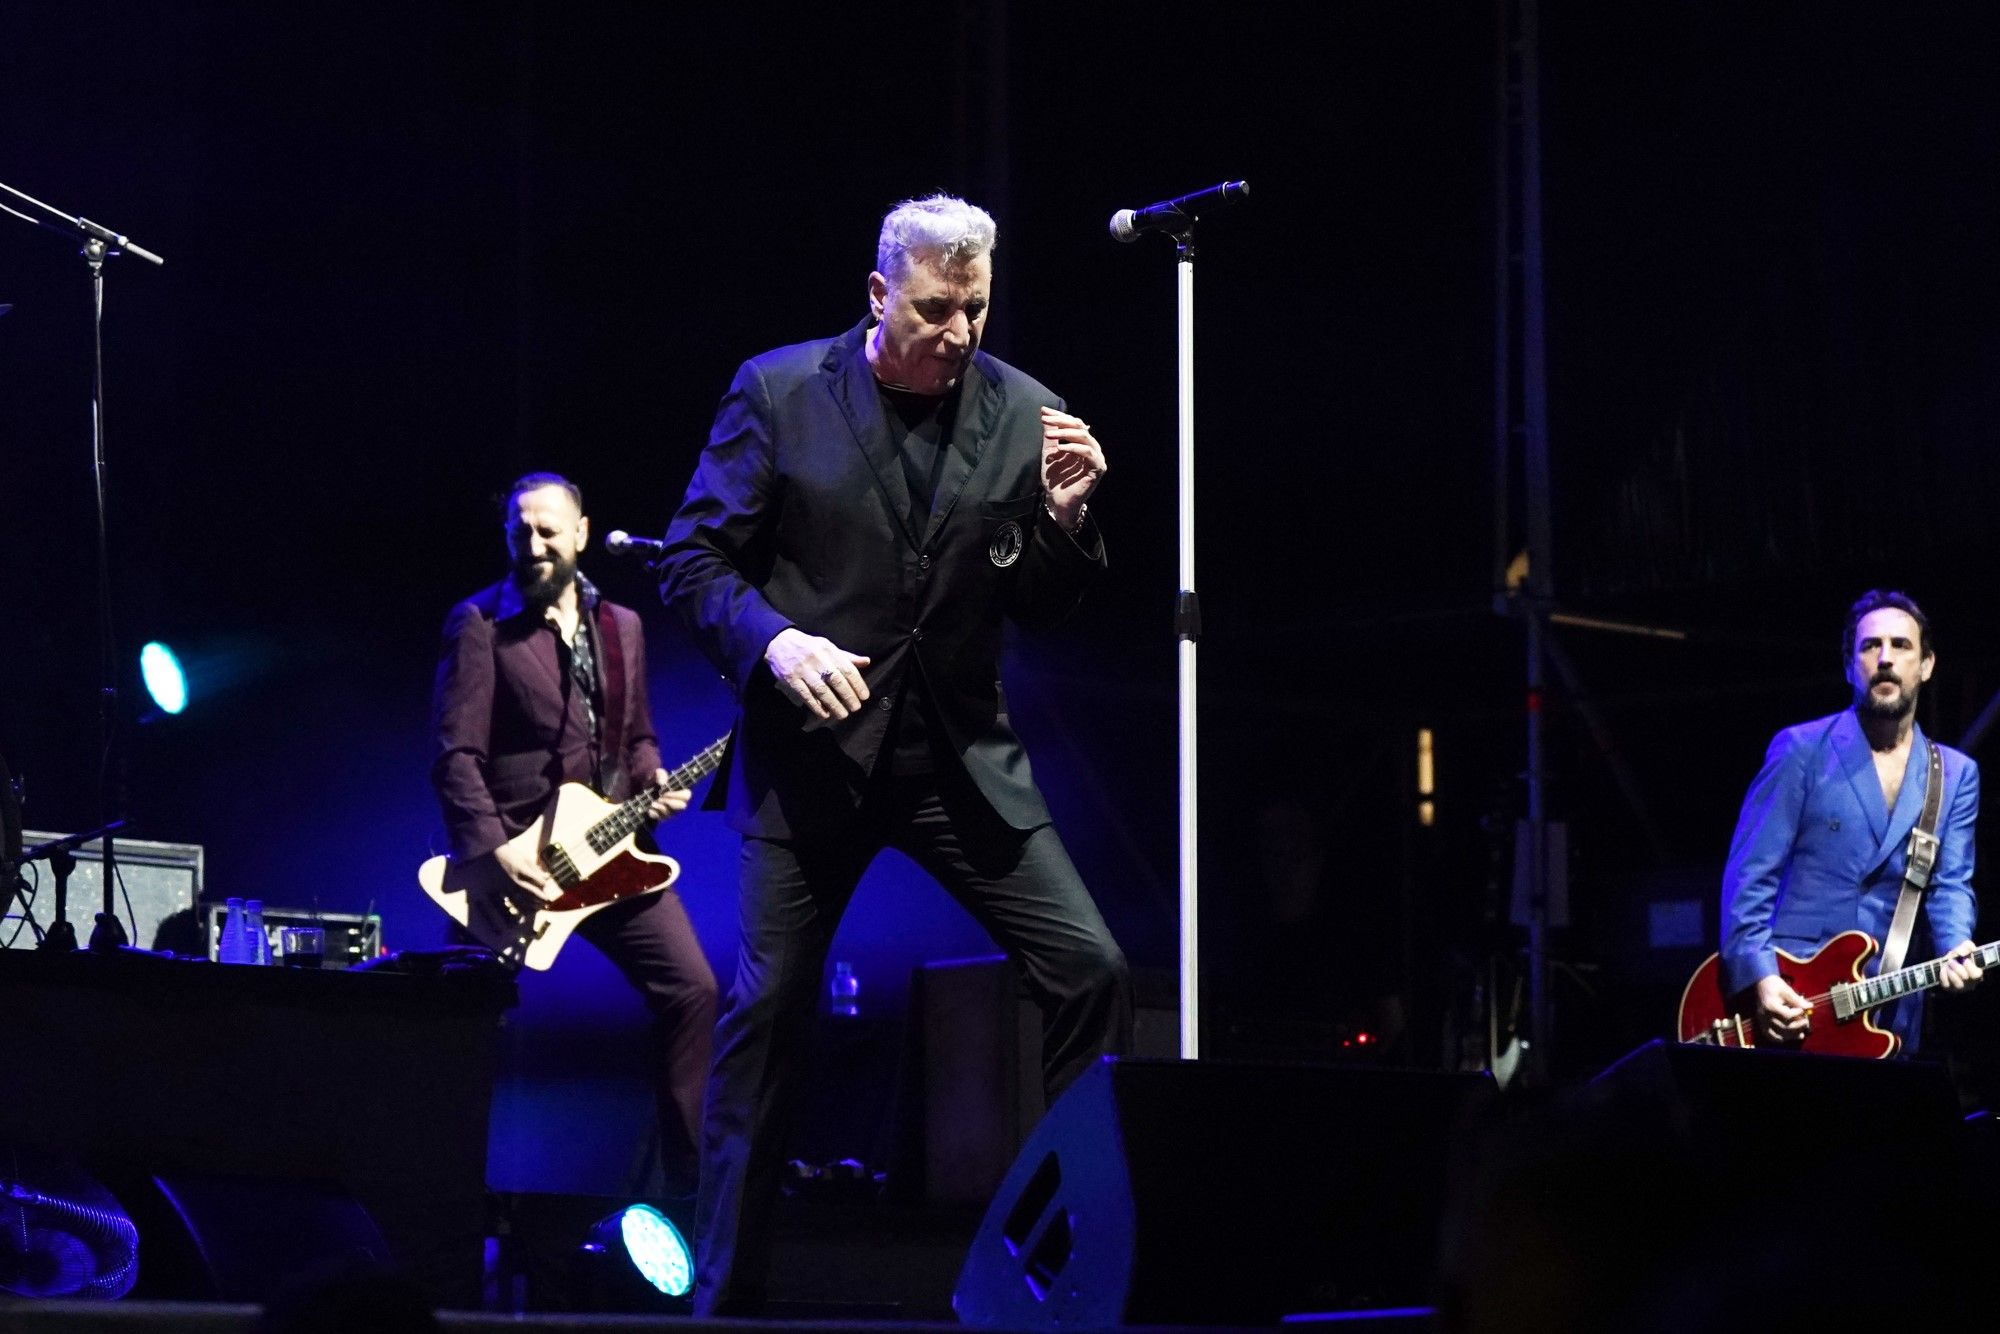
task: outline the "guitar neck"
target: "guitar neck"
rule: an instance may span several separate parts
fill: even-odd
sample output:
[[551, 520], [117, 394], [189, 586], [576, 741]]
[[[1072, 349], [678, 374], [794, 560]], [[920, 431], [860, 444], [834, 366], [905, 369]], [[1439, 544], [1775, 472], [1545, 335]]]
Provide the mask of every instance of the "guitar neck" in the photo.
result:
[[659, 785], [651, 785], [615, 808], [585, 831], [593, 850], [605, 852], [625, 837], [650, 822], [649, 808], [660, 792], [686, 789], [718, 768], [729, 741], [726, 734], [668, 773], [666, 783]]
[[[1944, 959], [1940, 958], [1900, 969], [1892, 973], [1871, 978], [1852, 984], [1859, 1009], [1872, 1009], [1904, 996], [1932, 988], [1940, 984]], [[2000, 941], [1977, 947], [1971, 958], [1982, 970], [2000, 965]]]

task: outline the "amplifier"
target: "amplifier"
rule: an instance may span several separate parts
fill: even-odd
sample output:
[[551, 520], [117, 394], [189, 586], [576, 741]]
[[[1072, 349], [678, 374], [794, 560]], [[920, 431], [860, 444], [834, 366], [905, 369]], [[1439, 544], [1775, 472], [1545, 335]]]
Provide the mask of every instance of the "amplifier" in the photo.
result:
[[[285, 927], [320, 926], [325, 932], [324, 968], [344, 969], [381, 953], [381, 919], [379, 915], [315, 911], [311, 909], [275, 906], [266, 902], [261, 913], [272, 962], [281, 962], [280, 930]], [[227, 911], [226, 903], [211, 900], [203, 905], [207, 958], [216, 960]]]
[[[185, 913], [190, 928], [203, 885], [203, 846], [118, 837], [115, 843], [118, 878], [124, 891], [115, 898], [119, 919], [132, 934], [131, 943], [142, 948], [154, 947], [162, 923], [177, 913]], [[68, 881], [66, 914], [80, 945], [88, 941], [103, 903], [102, 844], [96, 840], [75, 849], [76, 866]], [[54, 876], [45, 860], [22, 870], [34, 888], [33, 912], [44, 929], [54, 923]], [[0, 947], [32, 948], [36, 944], [33, 934], [10, 922], [0, 929]], [[33, 846], [66, 836], [62, 834], [27, 830], [22, 834], [24, 845]]]

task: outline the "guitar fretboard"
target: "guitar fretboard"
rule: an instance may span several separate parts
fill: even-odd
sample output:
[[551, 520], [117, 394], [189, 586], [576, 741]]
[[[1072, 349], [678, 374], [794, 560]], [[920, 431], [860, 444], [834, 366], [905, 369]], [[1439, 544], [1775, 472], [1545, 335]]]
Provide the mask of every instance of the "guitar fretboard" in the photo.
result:
[[[1872, 1009], [1902, 996], [1940, 985], [1944, 959], [1935, 959], [1852, 984], [1857, 1009]], [[1972, 957], [1981, 969], [1990, 969], [2000, 964], [2000, 941], [1977, 947]]]
[[729, 739], [726, 734], [670, 772], [663, 786], [651, 786], [623, 803], [586, 830], [586, 840], [595, 853], [604, 854], [624, 838], [649, 822], [648, 808], [660, 792], [686, 789], [719, 767]]

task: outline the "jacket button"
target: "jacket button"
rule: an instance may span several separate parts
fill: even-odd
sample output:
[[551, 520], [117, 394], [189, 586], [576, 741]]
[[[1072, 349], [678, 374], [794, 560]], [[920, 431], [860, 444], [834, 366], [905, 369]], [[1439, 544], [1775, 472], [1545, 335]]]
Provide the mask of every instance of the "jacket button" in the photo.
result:
[[925, 633], [922, 627], [918, 627], [912, 630], [912, 639], [915, 641], [921, 641], [925, 638]]
[[932, 563], [931, 557], [927, 554], [922, 554], [919, 560], [919, 567], [926, 570], [930, 568]]
[[880, 698], [879, 707], [885, 711], [893, 708], [893, 697], [886, 695]]

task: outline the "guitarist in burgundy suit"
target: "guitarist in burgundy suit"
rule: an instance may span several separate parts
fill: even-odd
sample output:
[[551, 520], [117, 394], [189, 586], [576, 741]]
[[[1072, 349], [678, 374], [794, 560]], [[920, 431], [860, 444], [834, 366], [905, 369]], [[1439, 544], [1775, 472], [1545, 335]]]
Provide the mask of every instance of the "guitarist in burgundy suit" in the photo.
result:
[[699, 1214], [697, 1313], [747, 1313], [760, 1305], [785, 1134], [829, 942], [863, 871], [884, 846], [904, 851], [968, 908], [1017, 962], [1044, 1015], [1044, 1087], [1053, 1095], [1099, 1058], [1129, 1045], [1133, 1016], [1127, 965], [1057, 835], [1010, 717], [998, 670], [1004, 621], [1042, 627], [1069, 613], [1104, 567], [1103, 541], [1087, 504], [1107, 465], [1091, 429], [1040, 383], [979, 349], [991, 299], [994, 219], [962, 200], [942, 195], [901, 204], [884, 219], [867, 288], [869, 316], [841, 336], [777, 349], [743, 363], [722, 402], [691, 484], [668, 530], [661, 591], [740, 698], [726, 783], [728, 823], [742, 835], [738, 969], [716, 1037]]
[[[532, 854], [517, 857], [505, 842], [537, 820], [563, 782], [583, 782], [611, 801], [629, 799], [645, 782], [666, 783], [647, 703], [643, 631], [636, 612], [601, 599], [576, 566], [589, 531], [578, 487], [554, 473], [532, 473], [513, 484], [503, 513], [511, 575], [454, 606], [446, 621], [434, 696], [436, 755], [432, 769], [454, 858], [467, 859], [495, 851], [507, 876], [524, 891], [551, 900], [562, 892]], [[718, 994], [715, 980], [680, 898], [670, 889], [612, 904], [583, 920], [576, 930], [609, 958], [640, 993], [655, 1018], [658, 1050], [656, 1080], [664, 1175], [671, 1194], [692, 1194], [697, 1180], [700, 1116]], [[685, 809], [688, 792], [663, 792], [649, 812], [657, 820]]]
[[[1801, 1042], [1810, 1021], [1805, 999], [1780, 976], [1775, 949], [1803, 957], [1843, 931], [1861, 929], [1880, 945], [1887, 936], [1903, 882], [1907, 844], [1925, 803], [1928, 749], [1913, 716], [1919, 692], [1936, 667], [1928, 620], [1912, 599], [1901, 593], [1874, 589], [1852, 606], [1841, 642], [1846, 675], [1854, 693], [1851, 709], [1779, 732], [1745, 798], [1724, 874], [1721, 961], [1725, 993], [1751, 993], [1758, 1042], [1783, 1045]], [[1905, 962], [1946, 954], [1940, 984], [1961, 991], [1979, 981], [1981, 970], [1971, 957], [1978, 904], [1971, 884], [1979, 793], [1977, 764], [1959, 751], [1940, 745], [1943, 763], [1942, 799], [1936, 835], [1941, 845]], [[1921, 1027], [1923, 997], [1913, 994], [1878, 1013], [1877, 1022], [1902, 1038], [1904, 1054], [1914, 1051]]]

